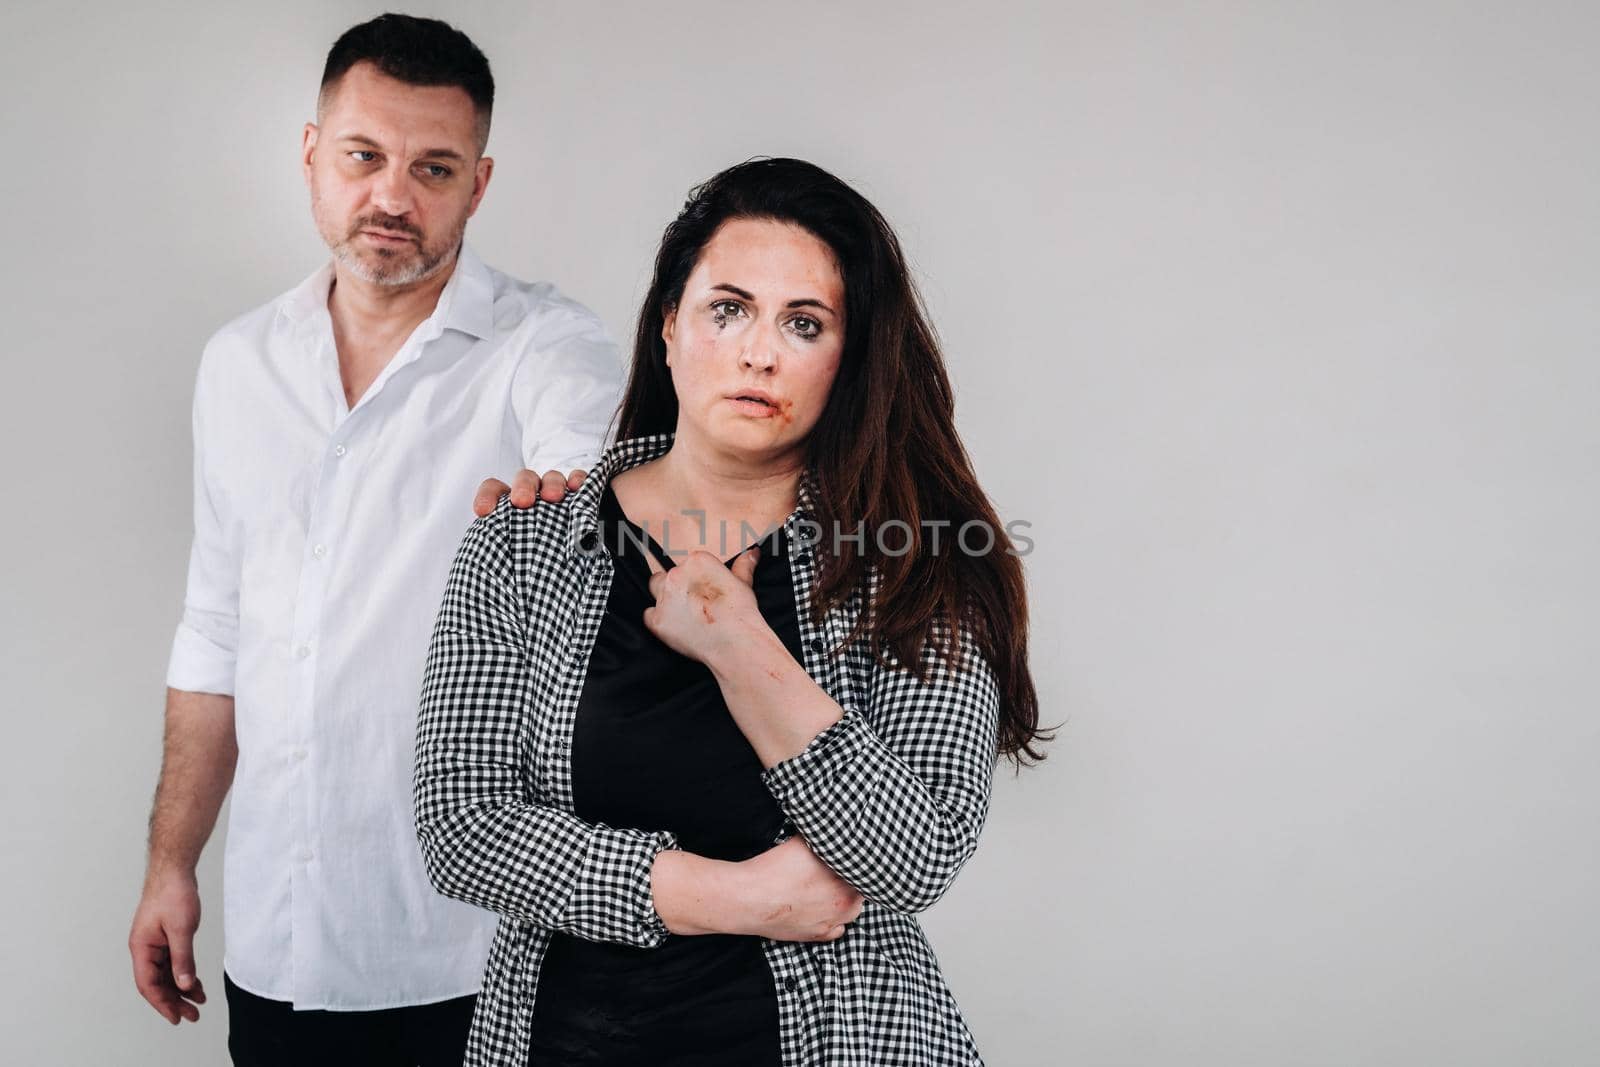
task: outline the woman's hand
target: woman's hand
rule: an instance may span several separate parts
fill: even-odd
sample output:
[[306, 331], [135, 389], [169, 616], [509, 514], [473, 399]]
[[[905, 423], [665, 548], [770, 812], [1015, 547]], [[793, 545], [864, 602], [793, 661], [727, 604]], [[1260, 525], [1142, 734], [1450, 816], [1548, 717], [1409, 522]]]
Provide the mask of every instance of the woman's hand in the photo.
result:
[[752, 910], [752, 927], [748, 933], [779, 941], [831, 941], [843, 936], [846, 924], [858, 918], [864, 903], [862, 896], [821, 861], [802, 838], [796, 836], [741, 864], [745, 877], [745, 902]]
[[786, 941], [830, 941], [842, 936], [846, 925], [860, 915], [864, 898], [817, 858], [802, 838], [796, 837], [741, 863], [721, 862], [678, 850], [660, 852], [652, 869], [652, 894], [657, 912], [671, 933], [683, 935], [730, 933]]
[[710, 552], [695, 550], [669, 570], [662, 567], [652, 552], [645, 552], [652, 573], [648, 588], [656, 603], [644, 612], [643, 621], [652, 634], [679, 654], [706, 664], [747, 642], [753, 634], [769, 629], [761, 615], [751, 584], [759, 554], [759, 546], [740, 553], [730, 568]]
[[767, 769], [800, 753], [823, 730], [843, 717], [842, 707], [807, 674], [762, 615], [751, 584], [761, 549], [756, 545], [737, 556], [730, 567], [709, 552], [695, 551], [670, 570], [663, 568], [650, 551], [645, 553], [652, 572], [648, 588], [656, 603], [642, 614], [647, 629], [668, 647], [711, 668], [734, 721]]

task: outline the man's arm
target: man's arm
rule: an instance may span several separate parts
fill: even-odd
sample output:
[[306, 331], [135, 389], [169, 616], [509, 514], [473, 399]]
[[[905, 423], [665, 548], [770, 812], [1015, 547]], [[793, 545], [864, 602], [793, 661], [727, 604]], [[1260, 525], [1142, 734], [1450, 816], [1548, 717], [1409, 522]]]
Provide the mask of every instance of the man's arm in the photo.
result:
[[587, 472], [576, 468], [598, 454], [622, 396], [621, 362], [615, 344], [594, 312], [557, 294], [540, 313], [539, 323], [518, 366], [511, 385], [510, 406], [521, 433], [522, 458], [527, 467], [515, 475], [511, 486], [493, 476], [483, 481], [475, 495], [473, 507], [479, 517], [490, 514], [500, 498], [509, 495], [514, 508], [531, 508], [538, 498], [555, 503], [580, 486]]
[[194, 972], [193, 938], [201, 916], [195, 869], [232, 781], [237, 756], [233, 696], [168, 689], [162, 766], [150, 819], [149, 853], [143, 890], [128, 939], [136, 986], [153, 1008], [175, 1026], [183, 1019], [198, 1021], [198, 1005], [206, 1002], [203, 986]]
[[211, 430], [228, 422], [218, 375], [224, 373], [228, 350], [214, 338], [202, 355], [193, 401], [193, 535], [183, 613], [176, 630], [168, 666], [163, 762], [151, 817], [147, 873], [128, 940], [136, 987], [155, 1010], [176, 1026], [182, 1018], [196, 1021], [205, 996], [193, 963], [193, 936], [201, 915], [194, 870], [233, 778], [237, 754], [233, 695], [237, 660], [240, 563], [225, 500], [210, 491], [226, 475], [210, 470]]

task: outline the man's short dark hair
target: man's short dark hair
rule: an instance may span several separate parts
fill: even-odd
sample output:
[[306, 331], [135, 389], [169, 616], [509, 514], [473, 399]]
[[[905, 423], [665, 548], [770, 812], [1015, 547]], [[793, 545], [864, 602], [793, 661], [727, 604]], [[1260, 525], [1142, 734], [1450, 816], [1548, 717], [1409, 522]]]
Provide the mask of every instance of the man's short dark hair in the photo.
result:
[[460, 87], [469, 95], [476, 109], [479, 152], [486, 146], [494, 96], [494, 83], [486, 56], [465, 34], [441, 20], [388, 13], [348, 29], [333, 45], [327, 57], [322, 78], [318, 104], [320, 113], [340, 79], [357, 63], [372, 62], [383, 74], [412, 85]]

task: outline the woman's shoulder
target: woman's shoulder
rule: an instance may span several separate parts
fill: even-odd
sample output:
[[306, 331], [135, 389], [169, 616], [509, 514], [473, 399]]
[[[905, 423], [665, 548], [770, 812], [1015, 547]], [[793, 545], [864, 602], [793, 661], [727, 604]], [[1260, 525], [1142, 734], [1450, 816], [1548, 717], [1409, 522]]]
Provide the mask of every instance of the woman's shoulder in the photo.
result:
[[457, 552], [454, 567], [484, 574], [499, 574], [501, 581], [514, 584], [524, 596], [531, 588], [546, 584], [544, 580], [578, 563], [583, 556], [576, 542], [575, 530], [583, 524], [575, 520], [575, 491], [558, 503], [538, 498], [531, 506], [520, 507], [513, 504], [509, 496], [502, 496], [491, 511], [475, 519], [467, 529]]
[[[570, 491], [562, 501], [551, 501], [538, 497], [531, 505], [524, 507], [513, 504], [509, 495], [501, 497], [492, 511], [475, 521], [469, 535], [502, 545], [514, 559], [532, 554], [544, 557], [578, 548], [576, 528], [582, 525], [580, 516], [583, 504], [578, 498], [583, 490]], [[598, 497], [598, 484], [594, 495]]]

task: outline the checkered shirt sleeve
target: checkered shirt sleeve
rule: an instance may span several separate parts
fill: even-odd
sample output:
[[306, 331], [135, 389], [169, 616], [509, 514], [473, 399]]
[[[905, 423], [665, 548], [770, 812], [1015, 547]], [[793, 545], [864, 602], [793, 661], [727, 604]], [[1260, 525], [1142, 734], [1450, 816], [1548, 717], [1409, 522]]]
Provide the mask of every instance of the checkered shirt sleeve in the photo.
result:
[[621, 829], [583, 821], [570, 812], [537, 801], [527, 779], [534, 680], [528, 659], [526, 602], [508, 542], [504, 507], [471, 526], [455, 559], [433, 633], [424, 676], [417, 732], [413, 793], [417, 833], [428, 877], [441, 893], [525, 922], [592, 940], [655, 947], [667, 934], [650, 896], [650, 870], [657, 852], [678, 846], [672, 833]]
[[[889, 661], [871, 666], [864, 708], [845, 703], [843, 717], [817, 735], [801, 753], [770, 768], [763, 777], [769, 789], [815, 853], [868, 899], [900, 913], [924, 910], [940, 898], [974, 851], [987, 814], [997, 742], [999, 691], [995, 673], [976, 651], [969, 633], [963, 632], [961, 656], [953, 668], [944, 664], [930, 640], [922, 651], [925, 681], [887, 653]], [[940, 625], [933, 633], [941, 641], [949, 631]]]

